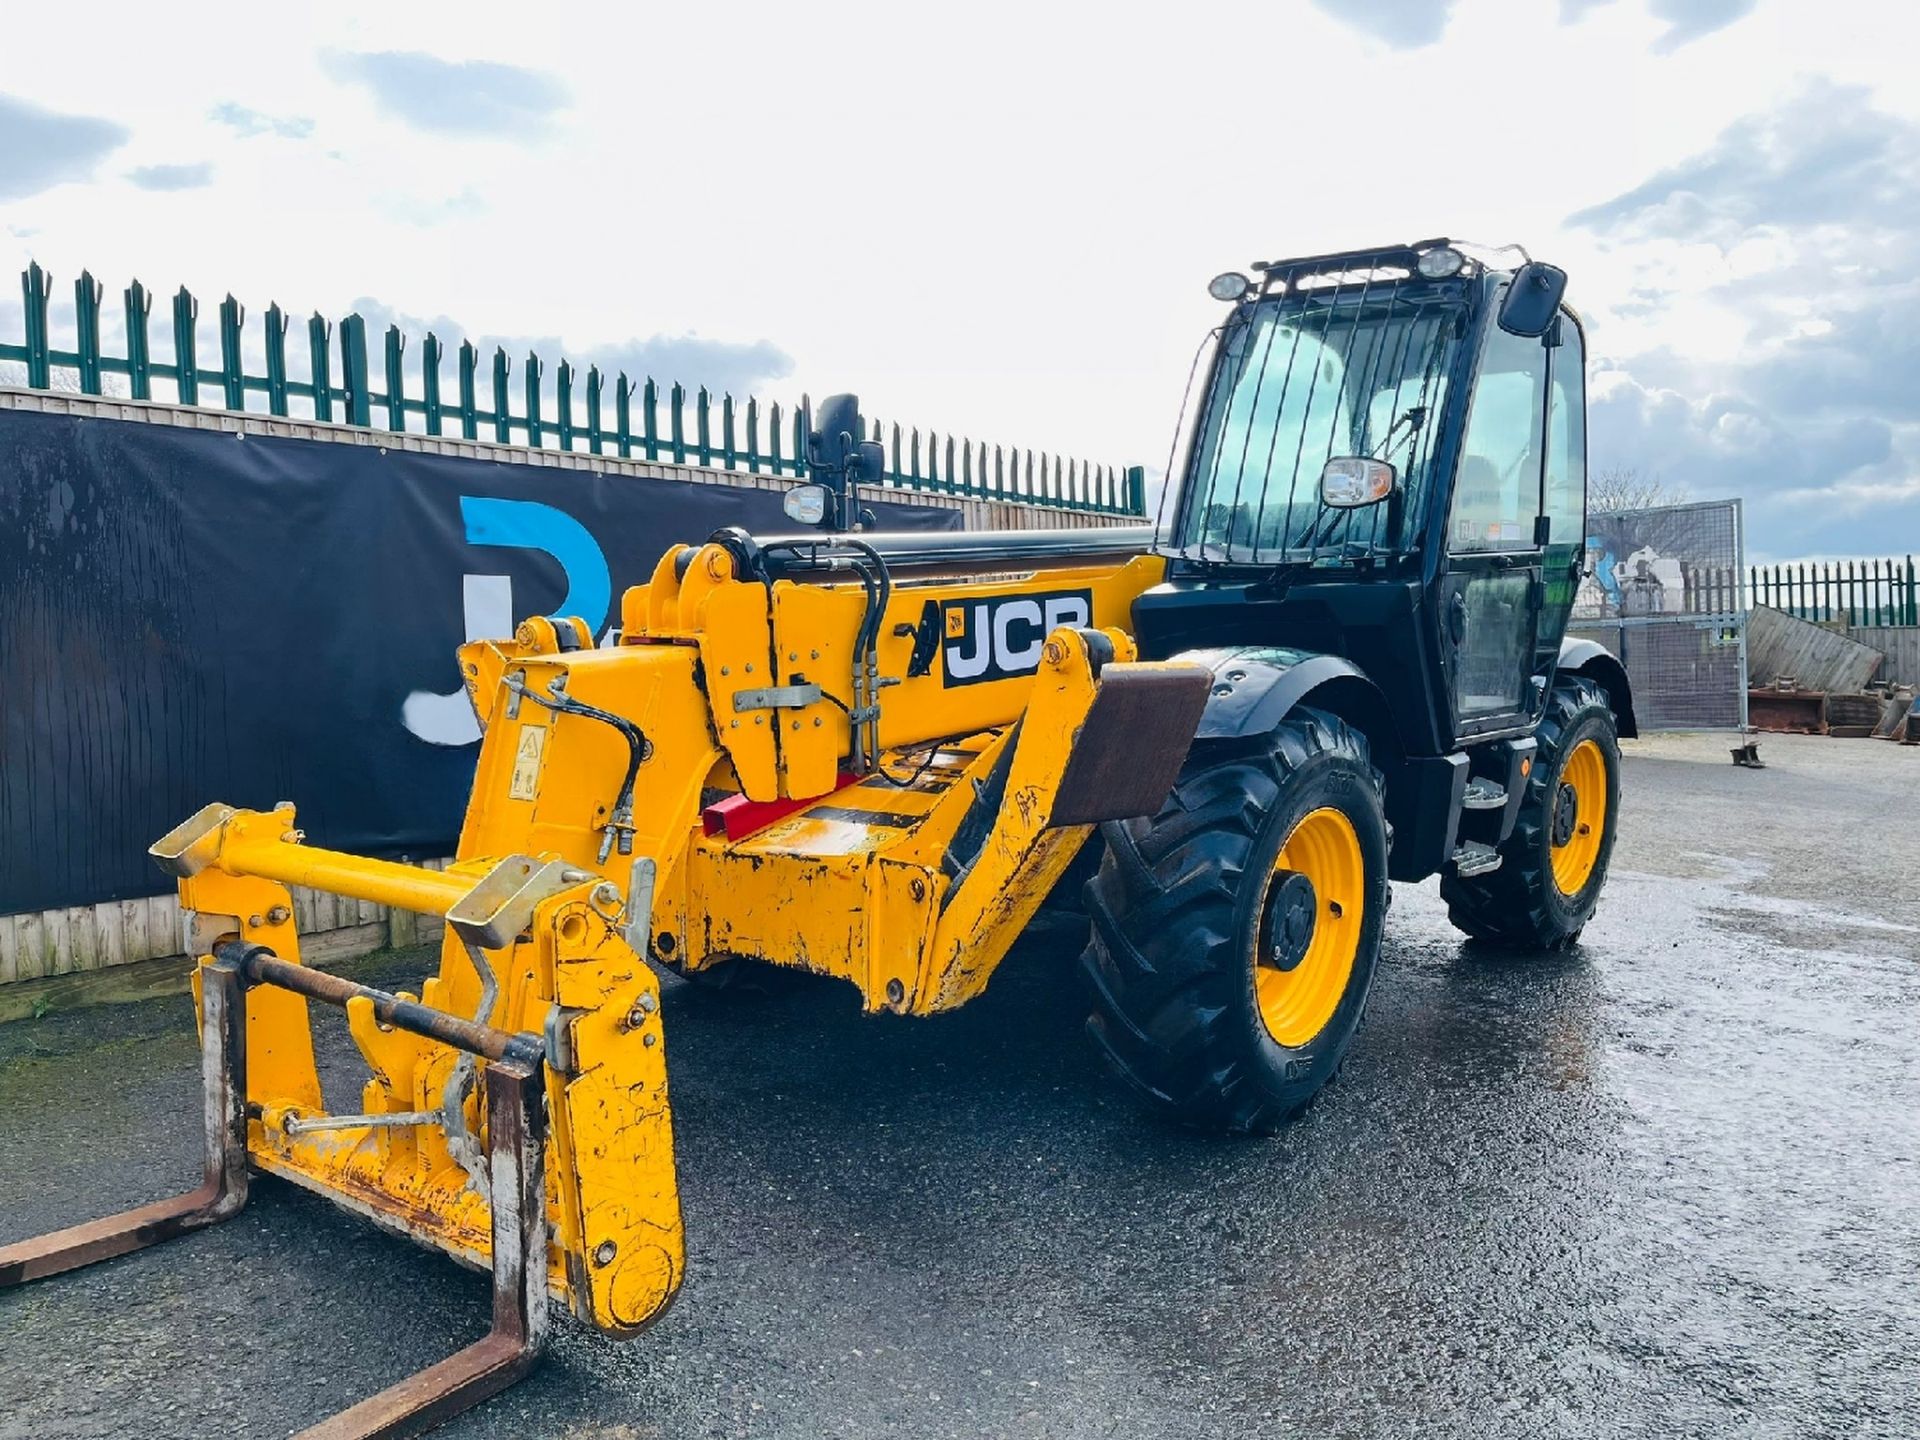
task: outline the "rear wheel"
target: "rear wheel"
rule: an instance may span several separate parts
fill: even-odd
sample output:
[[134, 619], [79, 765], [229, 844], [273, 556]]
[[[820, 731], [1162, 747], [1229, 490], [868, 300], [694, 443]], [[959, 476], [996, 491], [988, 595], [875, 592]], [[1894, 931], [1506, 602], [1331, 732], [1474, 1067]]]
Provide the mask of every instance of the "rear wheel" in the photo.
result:
[[1377, 961], [1386, 896], [1387, 833], [1379, 777], [1369, 762], [1364, 738], [1336, 717], [1303, 707], [1267, 736], [1197, 745], [1158, 816], [1105, 825], [1106, 856], [1086, 895], [1094, 926], [1082, 963], [1094, 1002], [1088, 1031], [1118, 1071], [1174, 1117], [1206, 1129], [1267, 1133], [1305, 1106], [1338, 1070], [1361, 1018]]
[[1444, 875], [1441, 889], [1454, 925], [1472, 937], [1513, 948], [1556, 950], [1573, 945], [1591, 916], [1605, 882], [1618, 821], [1619, 755], [1615, 722], [1604, 692], [1590, 680], [1572, 677], [1555, 686], [1536, 736], [1538, 747], [1515, 830], [1501, 849], [1502, 867], [1477, 876]]

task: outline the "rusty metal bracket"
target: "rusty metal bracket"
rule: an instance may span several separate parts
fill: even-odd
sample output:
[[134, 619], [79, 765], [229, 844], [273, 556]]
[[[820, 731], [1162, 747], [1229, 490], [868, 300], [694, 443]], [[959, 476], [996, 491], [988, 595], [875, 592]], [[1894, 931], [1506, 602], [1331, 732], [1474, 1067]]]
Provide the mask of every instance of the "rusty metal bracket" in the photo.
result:
[[372, 999], [382, 1021], [488, 1058], [481, 1076], [488, 1124], [493, 1326], [482, 1340], [300, 1433], [296, 1440], [395, 1440], [427, 1431], [521, 1379], [536, 1366], [546, 1341], [550, 1305], [545, 1204], [546, 1111], [544, 1059], [539, 1038], [505, 1032], [278, 959], [268, 948], [232, 941], [221, 944], [202, 970], [202, 1053], [206, 1130], [206, 1179], [192, 1193], [0, 1248], [0, 1290], [109, 1259], [232, 1217], [248, 1199], [245, 994], [251, 985], [276, 985], [338, 1006], [360, 995]]

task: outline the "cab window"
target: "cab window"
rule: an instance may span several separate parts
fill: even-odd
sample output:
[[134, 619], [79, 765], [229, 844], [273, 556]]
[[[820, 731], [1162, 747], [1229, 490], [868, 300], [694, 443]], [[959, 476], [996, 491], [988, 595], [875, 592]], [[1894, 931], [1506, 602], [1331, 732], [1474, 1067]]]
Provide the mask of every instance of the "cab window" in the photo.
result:
[[1449, 537], [1450, 548], [1454, 553], [1531, 549], [1541, 497], [1542, 431], [1548, 352], [1538, 337], [1514, 336], [1490, 324], [1484, 346], [1459, 457]]
[[1543, 513], [1550, 518], [1549, 542], [1551, 547], [1578, 546], [1583, 540], [1586, 475], [1586, 453], [1583, 340], [1578, 325], [1564, 312], [1559, 325], [1560, 345], [1552, 350]]

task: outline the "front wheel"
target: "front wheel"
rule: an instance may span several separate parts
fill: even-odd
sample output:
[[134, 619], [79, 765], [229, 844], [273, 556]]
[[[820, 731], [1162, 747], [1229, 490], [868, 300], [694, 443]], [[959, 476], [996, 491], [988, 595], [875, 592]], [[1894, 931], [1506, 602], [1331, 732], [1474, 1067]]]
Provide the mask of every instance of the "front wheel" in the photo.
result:
[[1387, 832], [1379, 776], [1369, 761], [1364, 737], [1336, 717], [1303, 707], [1266, 736], [1196, 745], [1167, 801], [1155, 817], [1105, 825], [1106, 856], [1086, 895], [1094, 927], [1082, 964], [1094, 1004], [1088, 1031], [1116, 1070], [1165, 1111], [1197, 1127], [1234, 1132], [1268, 1133], [1307, 1104], [1337, 1071], [1360, 1022], [1376, 966], [1386, 899]]
[[1604, 886], [1618, 822], [1620, 759], [1614, 719], [1604, 692], [1593, 681], [1575, 677], [1562, 680], [1553, 691], [1536, 735], [1537, 750], [1515, 830], [1501, 848], [1501, 868], [1478, 875], [1444, 874], [1441, 889], [1453, 924], [1469, 936], [1511, 948], [1550, 951], [1571, 947], [1592, 915]]

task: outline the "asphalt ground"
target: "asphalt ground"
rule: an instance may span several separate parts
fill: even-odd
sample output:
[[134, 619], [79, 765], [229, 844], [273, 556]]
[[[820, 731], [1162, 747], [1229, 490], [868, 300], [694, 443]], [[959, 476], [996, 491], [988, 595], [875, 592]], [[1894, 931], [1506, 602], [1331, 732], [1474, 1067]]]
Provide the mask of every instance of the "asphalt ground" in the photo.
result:
[[[1764, 772], [1735, 769], [1719, 736], [1630, 743], [1616, 871], [1582, 946], [1567, 957], [1503, 957], [1460, 941], [1432, 885], [1398, 888], [1371, 1013], [1339, 1081], [1306, 1116], [1273, 1140], [1225, 1141], [1181, 1133], [1140, 1112], [1083, 1043], [1069, 924], [1027, 938], [978, 1003], [936, 1020], [868, 1020], [831, 984], [755, 995], [670, 986], [665, 1005], [691, 1277], [670, 1313], [638, 1341], [606, 1341], [563, 1319], [539, 1374], [439, 1433], [451, 1437], [1188, 1436], [1920, 1436], [1920, 750], [1867, 741], [1768, 738]], [[310, 1423], [474, 1339], [485, 1326], [485, 1279], [269, 1180], [239, 1218], [217, 1229], [0, 1297], [0, 1437], [271, 1436]], [[0, 1026], [0, 1242], [184, 1189], [196, 1182], [199, 1106], [189, 1008], [175, 997]], [[386, 957], [367, 976], [411, 980], [419, 960]]]

